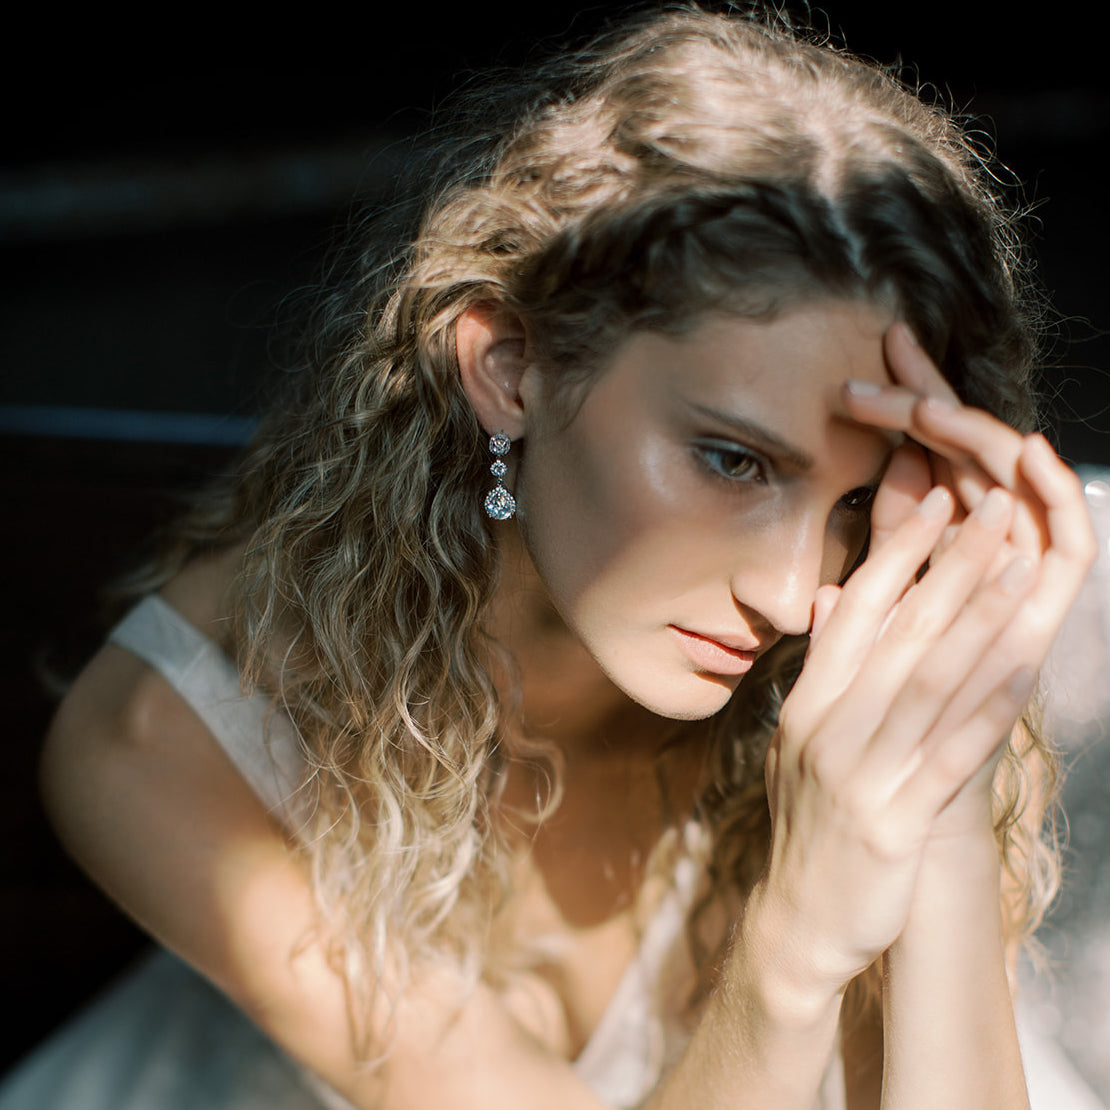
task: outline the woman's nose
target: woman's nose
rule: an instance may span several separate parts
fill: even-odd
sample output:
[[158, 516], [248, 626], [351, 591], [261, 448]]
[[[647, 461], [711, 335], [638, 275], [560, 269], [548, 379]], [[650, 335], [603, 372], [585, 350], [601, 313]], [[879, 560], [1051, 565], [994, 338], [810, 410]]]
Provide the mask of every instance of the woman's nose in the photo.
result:
[[782, 635], [806, 635], [812, 625], [814, 600], [819, 586], [836, 578], [836, 574], [828, 565], [830, 553], [826, 549], [826, 521], [815, 516], [794, 521], [792, 526], [768, 529], [756, 558], [734, 576], [732, 587], [735, 600], [743, 607], [756, 613]]

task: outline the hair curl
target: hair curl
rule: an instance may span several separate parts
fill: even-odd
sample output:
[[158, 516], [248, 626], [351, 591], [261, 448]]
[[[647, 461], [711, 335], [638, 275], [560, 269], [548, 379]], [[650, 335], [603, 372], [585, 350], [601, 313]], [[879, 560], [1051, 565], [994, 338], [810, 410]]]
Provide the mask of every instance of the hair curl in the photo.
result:
[[[268, 419], [234, 482], [183, 525], [187, 549], [244, 540], [241, 641], [245, 672], [281, 694], [310, 758], [317, 805], [303, 842], [313, 862], [317, 893], [339, 937], [356, 1010], [363, 1013], [385, 965], [403, 985], [406, 961], [444, 952], [480, 974], [490, 920], [508, 882], [495, 817], [503, 769], [500, 706], [482, 619], [497, 584], [495, 545], [482, 511], [484, 437], [459, 385], [453, 331], [460, 314], [480, 302], [508, 305], [526, 321], [541, 362], [572, 398], [630, 333], [647, 328], [679, 332], [710, 311], [767, 319], [793, 305], [833, 296], [883, 303], [910, 326], [961, 397], [1027, 432], [1036, 420], [1030, 381], [1038, 319], [1012, 220], [997, 196], [986, 158], [945, 112], [925, 104], [893, 76], [769, 17], [715, 13], [684, 4], [638, 14], [573, 52], [471, 94], [444, 127], [466, 137], [438, 143], [418, 197], [376, 216], [365, 247], [315, 310], [298, 395]], [[698, 814], [713, 843], [709, 868], [715, 887], [750, 887], [763, 863], [770, 828], [761, 766], [779, 704], [799, 663], [795, 642], [760, 663], [727, 707], [711, 721], [712, 767]], [[1009, 911], [1012, 934], [1030, 934], [1051, 900], [1058, 870], [1052, 843], [1018, 821], [1030, 793], [1027, 768], [1038, 762], [1051, 784], [1057, 762], [1036, 728], [1028, 727], [1027, 750], [1008, 750], [997, 779], [997, 830], [1004, 861], [1022, 893]]]

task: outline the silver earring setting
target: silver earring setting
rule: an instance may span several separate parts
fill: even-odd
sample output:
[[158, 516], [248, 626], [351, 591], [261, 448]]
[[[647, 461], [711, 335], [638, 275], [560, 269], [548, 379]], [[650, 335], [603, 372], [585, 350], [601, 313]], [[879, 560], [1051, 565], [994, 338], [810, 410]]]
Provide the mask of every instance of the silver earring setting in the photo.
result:
[[503, 458], [510, 450], [511, 440], [504, 432], [498, 432], [489, 439], [489, 449], [494, 458], [489, 470], [496, 480], [496, 485], [486, 496], [484, 503], [486, 513], [494, 520], [503, 521], [511, 519], [515, 515], [516, 505], [514, 497], [504, 486], [504, 477], [508, 468]]

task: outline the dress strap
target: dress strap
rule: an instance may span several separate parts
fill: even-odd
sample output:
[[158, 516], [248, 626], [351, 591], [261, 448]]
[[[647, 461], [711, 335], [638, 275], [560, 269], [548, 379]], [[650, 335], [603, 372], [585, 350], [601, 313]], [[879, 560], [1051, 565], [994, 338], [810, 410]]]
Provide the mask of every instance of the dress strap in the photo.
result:
[[300, 826], [306, 800], [302, 786], [306, 768], [292, 721], [268, 694], [243, 692], [241, 676], [233, 662], [214, 641], [208, 638], [158, 595], [150, 595], [135, 606], [109, 634], [109, 641], [130, 651], [159, 672], [200, 718], [253, 791], [272, 814], [290, 831]]

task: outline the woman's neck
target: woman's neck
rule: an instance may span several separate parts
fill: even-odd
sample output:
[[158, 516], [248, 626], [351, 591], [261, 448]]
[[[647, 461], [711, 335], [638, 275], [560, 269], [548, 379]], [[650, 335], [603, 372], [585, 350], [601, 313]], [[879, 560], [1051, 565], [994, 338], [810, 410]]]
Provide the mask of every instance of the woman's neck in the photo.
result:
[[581, 879], [586, 853], [605, 859], [625, 890], [638, 886], [638, 869], [664, 830], [691, 814], [701, 784], [707, 731], [703, 723], [672, 721], [647, 711], [616, 687], [560, 617], [515, 530], [506, 529], [501, 579], [488, 628], [515, 663], [515, 674], [502, 678], [502, 698], [508, 710], [506, 736], [511, 765], [501, 800], [502, 813], [534, 816], [552, 802], [552, 769], [559, 784], [558, 807], [538, 826], [524, 816], [520, 829], [539, 862], [579, 858]]
[[501, 677], [502, 694], [521, 739], [554, 743], [568, 764], [587, 765], [595, 761], [619, 760], [654, 764], [660, 748], [676, 734], [677, 723], [657, 716], [630, 699], [607, 676], [558, 613], [515, 528], [505, 528], [501, 542], [501, 576], [487, 625], [494, 639], [507, 650], [514, 672]]

